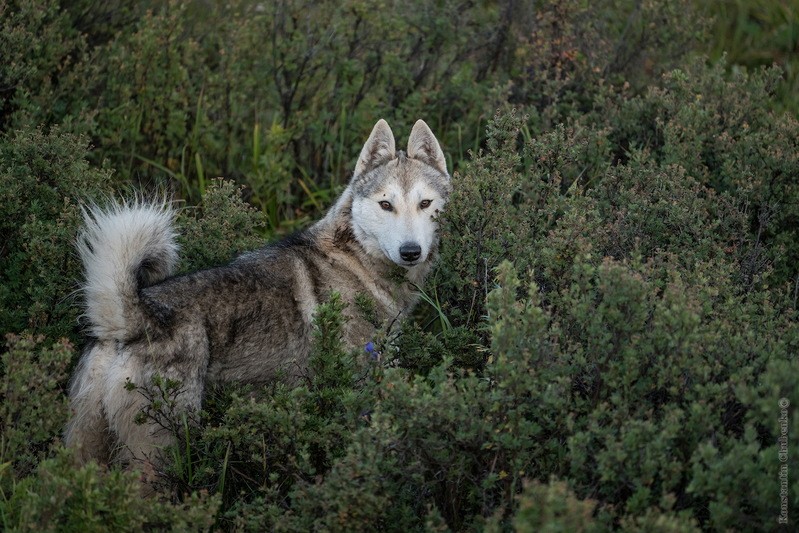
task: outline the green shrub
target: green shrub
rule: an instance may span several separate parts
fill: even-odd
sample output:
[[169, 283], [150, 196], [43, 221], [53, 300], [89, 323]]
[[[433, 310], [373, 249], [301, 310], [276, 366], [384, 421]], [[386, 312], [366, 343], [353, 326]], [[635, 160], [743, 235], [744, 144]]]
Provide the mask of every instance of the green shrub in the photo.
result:
[[389, 350], [396, 349], [396, 364], [417, 374], [426, 375], [436, 366], [447, 360], [453, 367], [470, 369], [478, 371], [484, 367], [486, 357], [485, 350], [481, 349], [479, 336], [471, 329], [464, 327], [455, 327], [436, 334], [421, 329], [419, 325], [413, 324], [405, 327], [397, 338], [395, 346], [387, 347]]
[[[505, 47], [515, 36], [495, 5], [480, 3], [465, 8], [461, 3], [420, 0], [397, 12], [378, 2], [325, 3], [297, 1], [272, 5], [238, 1], [210, 7], [199, 3], [154, 3], [153, 8], [124, 27], [125, 15], [109, 15], [105, 20], [120, 31], [111, 37], [105, 23], [88, 24], [88, 39], [98, 45], [75, 58], [81, 76], [63, 76], [61, 82], [83, 106], [92, 101], [91, 108], [71, 113], [71, 128], [81, 131], [91, 130], [97, 148], [95, 162], [107, 158], [123, 178], [145, 183], [171, 181], [183, 197], [196, 204], [203, 196], [209, 177], [223, 175], [247, 186], [247, 199], [266, 215], [269, 227], [294, 226], [317, 214], [349, 178], [358, 152], [377, 117], [385, 116], [399, 134], [406, 135], [416, 118], [425, 116], [441, 139], [463, 159], [468, 148], [477, 144], [484, 116], [501, 99], [501, 83], [486, 75], [510, 56]], [[62, 107], [76, 106], [69, 93], [53, 96]], [[86, 24], [77, 10], [92, 11], [92, 6], [77, 5], [68, 14]], [[450, 32], [449, 26], [456, 16], [461, 24], [460, 32]], [[35, 113], [28, 122], [49, 118]]]
[[794, 275], [797, 258], [796, 235], [797, 176], [799, 172], [799, 159], [796, 141], [797, 118], [769, 110], [781, 73], [777, 68], [749, 73], [737, 71], [728, 76], [724, 71], [724, 62], [709, 68], [699, 61], [695, 61], [664, 76], [662, 84], [651, 88], [640, 97], [621, 93], [598, 102], [594, 112], [585, 118], [591, 127], [607, 132], [612, 154], [611, 163], [628, 161], [637, 154], [651, 164], [678, 165], [702, 186], [730, 195], [730, 201], [744, 212], [753, 228], [745, 242], [732, 244], [740, 259], [744, 277], [750, 282], [759, 277], [768, 265], [774, 265], [775, 283], [784, 283]]
[[241, 199], [241, 189], [231, 182], [219, 179], [210, 182], [201, 202], [198, 206], [187, 206], [180, 210], [176, 223], [179, 229], [180, 263], [177, 269], [182, 272], [190, 272], [227, 263], [238, 254], [264, 246], [264, 241], [262, 235], [264, 228], [262, 217], [250, 206]]
[[41, 462], [35, 473], [16, 484], [10, 494], [4, 491], [0, 506], [0, 515], [5, 531], [66, 532], [138, 531], [147, 530], [170, 531], [209, 531], [219, 500], [206, 494], [193, 495], [180, 505], [144, 498], [140, 495], [141, 485], [137, 474], [111, 470], [93, 463], [80, 467], [75, 466], [69, 453], [61, 449], [53, 458]]
[[[506, 263], [496, 281], [440, 283], [438, 290], [456, 322], [468, 320], [467, 305], [476, 300], [490, 327], [482, 333], [491, 341], [486, 368], [476, 374], [459, 370], [447, 359], [430, 369], [423, 356], [432, 362], [442, 346], [439, 337], [414, 335], [399, 338], [400, 354], [430, 373], [410, 380], [402, 371], [390, 370], [381, 379], [371, 424], [357, 430], [344, 455], [323, 478], [302, 483], [292, 492], [290, 512], [277, 522], [287, 529], [352, 527], [357, 529], [418, 528], [439, 518], [455, 530], [480, 526], [495, 513], [514, 521], [517, 493], [527, 481], [555, 476], [568, 480], [577, 497], [596, 500], [593, 517], [602, 528], [683, 530], [763, 523], [776, 511], [778, 482], [763, 473], [776, 470], [776, 420], [748, 414], [758, 400], [773, 409], [779, 397], [794, 398], [796, 381], [784, 372], [782, 386], [765, 385], [769, 362], [784, 361], [798, 341], [792, 306], [779, 289], [770, 297], [760, 283], [754, 292], [741, 275], [741, 258], [733, 249], [752, 240], [746, 215], [731, 199], [704, 186], [676, 164], [653, 162], [639, 154], [595, 177], [592, 187], [550, 187], [554, 174], [540, 158], [553, 156], [560, 174], [568, 175], [607, 136], [582, 132], [586, 142], [577, 142], [565, 129], [520, 147], [515, 142], [520, 116], [500, 116], [488, 138], [508, 139], [464, 169], [445, 215], [442, 278], [512, 258], [524, 269], [523, 283]], [[534, 201], [546, 226], [519, 227], [527, 202]], [[511, 241], [497, 227], [509, 228], [529, 239], [511, 254]], [[522, 160], [540, 161], [526, 170], [520, 165]], [[481, 246], [463, 245], [479, 234]], [[476, 199], [488, 199], [483, 210], [475, 209]], [[471, 295], [488, 290], [488, 300]], [[754, 493], [742, 487], [760, 485]]]
[[7, 334], [6, 345], [0, 364], [0, 491], [5, 491], [16, 477], [21, 477], [33, 471], [39, 461], [45, 457], [50, 446], [59, 436], [68, 413], [66, 400], [61, 391], [74, 351], [68, 341], [63, 340], [48, 347], [42, 346], [45, 337], [23, 337]]
[[[790, 427], [799, 404], [797, 302], [797, 192], [799, 123], [773, 109], [790, 106], [791, 67], [748, 71], [691, 57], [707, 27], [692, 1], [646, 2], [412, 2], [399, 11], [384, 3], [141, 3], [134, 7], [83, 0], [59, 9], [57, 3], [0, 2], [1, 40], [12, 60], [0, 66], [0, 234], [0, 328], [15, 333], [2, 351], [0, 513], [5, 530], [140, 529], [337, 530], [587, 530], [669, 531], [774, 529], [780, 506], [780, 468], [796, 469], [796, 457], [779, 458], [781, 398]], [[177, 439], [169, 451], [160, 499], [141, 500], [135, 475], [96, 465], [75, 468], [56, 438], [67, 415], [63, 383], [76, 354], [64, 337], [76, 340], [78, 263], [72, 249], [82, 201], [102, 199], [119, 187], [164, 188], [188, 204], [178, 212], [182, 272], [213, 266], [316, 217], [343, 187], [370, 126], [383, 115], [401, 137], [419, 116], [429, 121], [449, 157], [455, 190], [441, 219], [441, 261], [424, 290], [417, 322], [375, 339], [365, 352], [346, 354], [341, 344], [341, 302], [335, 298], [320, 308], [310, 371], [297, 383], [274, 382], [259, 389], [233, 384], [207, 391], [203, 412], [183, 417], [166, 411], [180, 384], [160, 381], [150, 389], [165, 399], [140, 416], [165, 416]], [[788, 509], [799, 505], [799, 484], [788, 490]], [[368, 320], [373, 304], [362, 297], [355, 304]]]
[[0, 254], [0, 330], [6, 332], [21, 332], [28, 327], [53, 339], [67, 335], [73, 338], [77, 324], [78, 302], [73, 296], [80, 277], [80, 269], [73, 250], [73, 244], [81, 218], [79, 205], [85, 201], [99, 200], [111, 190], [112, 178], [110, 170], [91, 168], [86, 160], [87, 144], [86, 139], [54, 130], [48, 133], [23, 130], [0, 140], [0, 210], [3, 214], [0, 224], [0, 233], [4, 236]]
[[765, 0], [720, 0], [699, 3], [713, 20], [710, 54], [715, 60], [725, 56], [729, 65], [740, 65], [749, 69], [771, 66], [776, 63], [785, 73], [785, 79], [781, 80], [776, 90], [778, 97], [773, 100], [770, 105], [791, 111], [795, 115], [799, 109], [799, 100], [796, 96], [799, 85], [799, 63], [795, 55], [797, 35], [799, 35], [799, 6], [794, 2], [772, 2]]
[[[592, 517], [595, 503], [589, 500], [580, 500], [570, 491], [565, 483], [552, 480], [547, 484], [536, 482], [526, 484], [518, 499], [519, 508], [513, 520], [513, 530], [520, 532], [580, 532], [598, 530]], [[500, 530], [497, 524], [491, 524], [490, 529]]]
[[3, 51], [3, 60], [0, 66], [0, 131], [5, 133], [26, 126], [34, 128], [44, 122], [52, 124], [72, 120], [80, 115], [81, 103], [71, 97], [64, 98], [62, 78], [80, 77], [80, 66], [75, 63], [87, 49], [81, 34], [72, 26], [70, 18], [60, 7], [57, 0], [1, 0], [0, 5], [0, 47]]

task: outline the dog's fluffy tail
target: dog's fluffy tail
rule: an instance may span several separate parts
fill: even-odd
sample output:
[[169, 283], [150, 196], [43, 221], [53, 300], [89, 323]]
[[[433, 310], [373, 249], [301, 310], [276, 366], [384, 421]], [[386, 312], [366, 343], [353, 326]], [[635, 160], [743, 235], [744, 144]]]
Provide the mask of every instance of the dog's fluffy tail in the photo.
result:
[[173, 223], [175, 213], [168, 202], [152, 203], [137, 201], [130, 203], [114, 203], [103, 209], [93, 205], [83, 209], [84, 227], [77, 240], [77, 248], [85, 269], [85, 283], [83, 287], [85, 302], [84, 316], [88, 319], [90, 335], [102, 340], [126, 340], [140, 333], [144, 326], [146, 318], [139, 303], [139, 290], [158, 282], [172, 274], [178, 259], [178, 250]]

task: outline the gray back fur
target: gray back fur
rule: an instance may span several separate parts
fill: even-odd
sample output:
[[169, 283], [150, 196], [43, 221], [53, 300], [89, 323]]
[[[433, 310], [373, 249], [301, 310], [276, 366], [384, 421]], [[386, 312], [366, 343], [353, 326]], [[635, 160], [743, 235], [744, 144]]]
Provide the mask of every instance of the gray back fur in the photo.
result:
[[[170, 278], [177, 259], [173, 213], [167, 204], [115, 204], [104, 210], [92, 208], [85, 214], [85, 228], [77, 244], [85, 268], [85, 313], [93, 340], [82, 356], [71, 385], [70, 398], [74, 415], [65, 430], [65, 442], [78, 450], [79, 458], [106, 460], [115, 457], [127, 462], [155, 460], [158, 450], [172, 439], [164, 430], [149, 424], [139, 425], [133, 421], [146, 402], [141, 395], [126, 390], [126, 380], [146, 386], [155, 374], [181, 381], [180, 408], [198, 409], [208, 382], [265, 382], [280, 376], [292, 382], [307, 373], [315, 308], [336, 290], [347, 304], [344, 341], [351, 348], [361, 347], [374, 338], [375, 325], [357, 312], [356, 294], [371, 298], [378, 319], [386, 325], [408, 314], [418, 299], [415, 286], [422, 284], [438, 252], [434, 210], [424, 211], [410, 200], [405, 211], [394, 213], [417, 223], [432, 243], [417, 263], [400, 266], [370, 241], [368, 236], [388, 231], [391, 221], [374, 222], [375, 216], [383, 214], [373, 196], [387, 190], [418, 191], [436, 198], [435, 212], [442, 208], [451, 187], [442, 150], [425, 123], [418, 121], [410, 137], [407, 153], [395, 151], [393, 135], [386, 122], [378, 121], [361, 153], [351, 183], [324, 218], [306, 230], [264, 248], [243, 255], [225, 266]], [[404, 278], [398, 281], [392, 273], [404, 268]]]

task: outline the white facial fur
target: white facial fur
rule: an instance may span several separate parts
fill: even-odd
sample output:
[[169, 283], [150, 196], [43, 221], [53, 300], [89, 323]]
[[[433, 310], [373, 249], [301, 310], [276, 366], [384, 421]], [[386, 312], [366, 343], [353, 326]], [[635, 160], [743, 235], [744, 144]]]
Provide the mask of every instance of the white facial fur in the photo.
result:
[[352, 194], [352, 220], [355, 237], [367, 252], [374, 257], [387, 259], [399, 265], [410, 268], [425, 262], [436, 244], [437, 214], [443, 208], [450, 186], [450, 180], [446, 167], [446, 160], [438, 142], [427, 124], [421, 120], [416, 121], [409, 137], [407, 154], [396, 151], [393, 133], [387, 123], [382, 119], [377, 122], [361, 152], [350, 187]]
[[[369, 254], [376, 257], [386, 257], [398, 265], [410, 267], [426, 261], [437, 238], [437, 213], [443, 208], [445, 200], [436, 190], [423, 182], [416, 183], [405, 193], [399, 183], [395, 181], [387, 184], [379, 190], [367, 197], [357, 197], [353, 199], [352, 209], [353, 229], [358, 240]], [[410, 261], [402, 258], [399, 248], [408, 243], [416, 244], [422, 249], [418, 259]], [[389, 202], [393, 208], [389, 211], [382, 208], [380, 202]], [[430, 200], [430, 205], [426, 208], [421, 207], [423, 200]]]

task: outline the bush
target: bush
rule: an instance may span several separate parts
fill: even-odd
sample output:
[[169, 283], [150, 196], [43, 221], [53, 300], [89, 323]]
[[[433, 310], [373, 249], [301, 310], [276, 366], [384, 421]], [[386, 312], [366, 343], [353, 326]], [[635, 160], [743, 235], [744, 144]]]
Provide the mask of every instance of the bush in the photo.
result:
[[[71, 121], [79, 116], [82, 110], [73, 95], [68, 96], [63, 93], [62, 81], [68, 78], [81, 77], [81, 66], [75, 62], [86, 52], [86, 44], [78, 31], [72, 26], [70, 18], [61, 8], [56, 0], [37, 1], [27, 0], [1, 0], [0, 5], [0, 46], [3, 51], [4, 59], [0, 68], [0, 130], [7, 132], [17, 128], [35, 126], [43, 122], [56, 123]], [[67, 118], [73, 112], [75, 117]], [[33, 114], [37, 119], [30, 120]]]
[[[521, 532], [545, 531], [550, 532], [568, 531], [583, 532], [597, 529], [592, 516], [595, 505], [592, 501], [579, 499], [570, 491], [565, 483], [551, 480], [547, 485], [537, 482], [528, 483], [518, 498], [519, 504], [519, 509], [513, 521], [513, 530]], [[489, 529], [499, 530], [499, 524], [493, 523]]]
[[54, 129], [50, 132], [23, 130], [0, 139], [0, 208], [4, 216], [0, 222], [0, 231], [5, 237], [0, 253], [0, 330], [8, 332], [20, 332], [27, 328], [54, 338], [66, 335], [75, 338], [78, 310], [77, 301], [73, 297], [80, 271], [73, 250], [73, 244], [80, 220], [80, 203], [98, 199], [110, 191], [112, 176], [110, 170], [91, 167], [85, 159], [88, 150], [86, 139]]
[[747, 244], [739, 250], [747, 262], [745, 275], [750, 281], [759, 275], [763, 266], [773, 263], [778, 284], [790, 278], [796, 260], [795, 231], [797, 185], [795, 177], [799, 164], [794, 133], [798, 124], [794, 117], [768, 110], [782, 72], [775, 68], [751, 73], [737, 72], [727, 78], [723, 62], [709, 69], [695, 61], [682, 70], [673, 71], [664, 77], [662, 87], [652, 88], [644, 96], [605, 101], [597, 110], [601, 125], [610, 129], [610, 142], [619, 149], [616, 157], [623, 161], [639, 150], [651, 161], [679, 165], [698, 182], [720, 193], [729, 193], [739, 208], [747, 212], [748, 223], [755, 227]]
[[[781, 503], [780, 468], [797, 466], [794, 455], [780, 456], [781, 417], [792, 424], [799, 404], [797, 302], [799, 248], [796, 236], [799, 123], [774, 109], [787, 83], [777, 68], [754, 70], [689, 56], [707, 35], [692, 2], [476, 2], [412, 2], [399, 11], [384, 3], [155, 3], [126, 8], [84, 0], [60, 10], [55, 2], [0, 4], [3, 39], [12, 60], [0, 67], [0, 234], [0, 327], [10, 335], [1, 357], [0, 517], [8, 530], [122, 529], [352, 530], [497, 530], [669, 531], [774, 529]], [[190, 418], [152, 408], [141, 416], [162, 416], [174, 432], [159, 498], [142, 501], [135, 475], [101, 465], [74, 466], [57, 439], [67, 414], [63, 390], [80, 334], [75, 296], [81, 269], [72, 250], [82, 201], [102, 199], [121, 188], [165, 189], [187, 205], [178, 212], [182, 272], [213, 266], [315, 217], [343, 187], [366, 133], [379, 115], [401, 133], [422, 115], [442, 140], [453, 170], [454, 191], [440, 221], [441, 255], [415, 319], [353, 354], [341, 349], [342, 305], [335, 297], [318, 309], [311, 368], [298, 383], [273, 382], [259, 389], [234, 384], [207, 391], [203, 411]], [[151, 390], [168, 398], [181, 384], [160, 381]], [[797, 483], [786, 488], [788, 509], [799, 504]], [[371, 302], [361, 298], [356, 305], [368, 320]]]
[[45, 337], [20, 337], [8, 333], [6, 348], [0, 361], [0, 426], [0, 490], [6, 490], [16, 477], [22, 477], [34, 470], [38, 462], [45, 457], [49, 447], [60, 433], [68, 413], [66, 399], [59, 388], [67, 376], [67, 369], [74, 354], [71, 345], [65, 340], [48, 347], [41, 346]]
[[203, 197], [202, 203], [197, 206], [187, 206], [179, 212], [177, 224], [180, 229], [179, 241], [181, 261], [177, 269], [181, 272], [189, 272], [224, 264], [240, 253], [260, 247], [264, 244], [262, 234], [264, 224], [262, 218], [254, 209], [242, 200], [241, 189], [232, 182], [219, 179], [211, 181]]
[[213, 523], [213, 517], [218, 505], [217, 499], [204, 494], [194, 495], [181, 504], [174, 504], [142, 498], [139, 493], [141, 487], [137, 474], [109, 471], [94, 463], [78, 468], [72, 463], [70, 454], [62, 450], [54, 457], [41, 462], [35, 474], [14, 485], [12, 494], [4, 493], [0, 506], [4, 531], [54, 531], [82, 532], [159, 530], [164, 531], [208, 531]]

